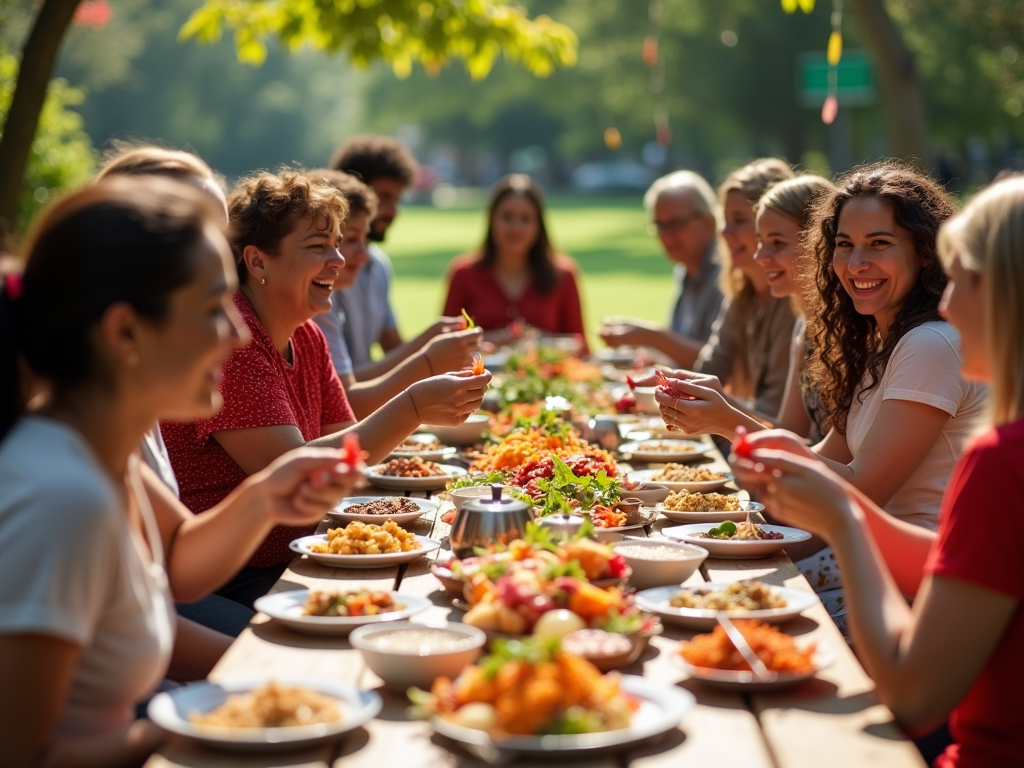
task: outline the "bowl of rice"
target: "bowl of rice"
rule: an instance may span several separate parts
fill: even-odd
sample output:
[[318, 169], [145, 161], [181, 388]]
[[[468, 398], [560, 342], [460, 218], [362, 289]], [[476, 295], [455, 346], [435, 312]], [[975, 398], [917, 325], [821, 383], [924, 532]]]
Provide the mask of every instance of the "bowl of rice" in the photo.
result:
[[615, 554], [621, 555], [632, 570], [629, 583], [639, 590], [660, 586], [681, 584], [693, 574], [709, 555], [708, 551], [701, 547], [660, 538], [644, 540], [629, 539], [611, 544]]

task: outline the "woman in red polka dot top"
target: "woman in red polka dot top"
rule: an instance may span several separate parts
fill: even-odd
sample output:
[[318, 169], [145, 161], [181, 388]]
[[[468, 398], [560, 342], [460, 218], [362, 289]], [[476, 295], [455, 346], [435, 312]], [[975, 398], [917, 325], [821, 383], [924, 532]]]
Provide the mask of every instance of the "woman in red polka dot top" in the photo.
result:
[[[311, 318], [330, 309], [334, 282], [345, 261], [337, 249], [348, 206], [336, 190], [299, 172], [285, 171], [277, 175], [262, 173], [241, 181], [228, 200], [232, 247], [241, 283], [233, 301], [252, 335], [251, 344], [235, 351], [223, 366], [221, 385], [224, 406], [215, 417], [187, 423], [161, 424], [183, 501], [192, 512], [200, 513], [215, 505], [249, 475], [262, 469], [286, 451], [303, 445], [338, 446], [347, 430], [356, 432], [371, 464], [381, 460], [422, 423], [457, 425], [479, 407], [490, 376], [463, 372], [434, 376], [414, 384], [357, 424], [332, 363], [324, 336]], [[269, 590], [293, 558], [287, 544], [305, 532], [296, 528], [275, 528], [242, 571], [217, 593], [247, 605]]]

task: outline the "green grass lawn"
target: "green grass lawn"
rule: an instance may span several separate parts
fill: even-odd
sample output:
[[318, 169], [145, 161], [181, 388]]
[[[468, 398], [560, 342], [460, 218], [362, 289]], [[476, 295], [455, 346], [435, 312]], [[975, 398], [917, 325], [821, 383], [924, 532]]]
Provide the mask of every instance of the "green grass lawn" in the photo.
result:
[[[602, 317], [613, 315], [630, 315], [660, 322], [666, 321], [671, 293], [671, 268], [655, 239], [647, 233], [647, 220], [639, 199], [568, 198], [552, 198], [548, 212], [548, 230], [557, 248], [575, 258], [583, 272], [582, 295], [585, 318], [592, 346]], [[478, 247], [484, 237], [484, 212], [483, 207], [440, 209], [424, 206], [404, 206], [384, 245], [393, 262], [396, 278], [391, 297], [405, 337], [417, 333], [440, 313], [446, 293], [443, 275], [451, 257]]]

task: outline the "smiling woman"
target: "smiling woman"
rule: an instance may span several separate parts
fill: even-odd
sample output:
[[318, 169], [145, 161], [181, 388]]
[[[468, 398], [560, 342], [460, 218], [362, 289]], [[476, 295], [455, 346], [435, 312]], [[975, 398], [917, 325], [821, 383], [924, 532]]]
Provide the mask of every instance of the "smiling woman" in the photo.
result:
[[[371, 463], [377, 463], [422, 423], [457, 425], [478, 408], [490, 375], [450, 374], [428, 378], [403, 390], [357, 425], [343, 386], [333, 366], [324, 336], [312, 318], [331, 309], [331, 294], [346, 262], [338, 249], [349, 209], [343, 196], [319, 178], [288, 170], [276, 175], [265, 173], [243, 180], [231, 194], [228, 205], [232, 247], [241, 286], [233, 302], [251, 334], [252, 343], [235, 351], [223, 366], [223, 409], [215, 417], [186, 423], [163, 423], [162, 428], [185, 505], [196, 514], [210, 509], [250, 475], [263, 469], [286, 451], [304, 445], [338, 447], [347, 431], [357, 433]], [[271, 532], [246, 567], [218, 593], [248, 606], [272, 586], [292, 558], [288, 543], [305, 532], [278, 527]]]

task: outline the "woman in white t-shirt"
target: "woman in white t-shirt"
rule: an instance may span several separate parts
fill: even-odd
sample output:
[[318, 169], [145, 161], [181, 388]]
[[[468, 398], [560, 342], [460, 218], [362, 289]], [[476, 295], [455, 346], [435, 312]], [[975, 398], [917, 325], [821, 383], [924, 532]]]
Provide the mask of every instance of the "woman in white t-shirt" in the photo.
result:
[[[159, 740], [159, 731], [146, 721], [133, 722], [133, 706], [169, 671], [186, 676], [196, 668], [195, 654], [180, 654], [171, 597], [193, 601], [231, 577], [275, 524], [317, 521], [350, 487], [351, 477], [337, 450], [307, 449], [288, 456], [249, 479], [219, 506], [199, 518], [188, 513], [149, 469], [141, 467], [136, 452], [145, 431], [160, 417], [184, 419], [211, 415], [219, 408], [219, 364], [243, 341], [230, 299], [236, 276], [223, 232], [223, 216], [201, 192], [176, 181], [148, 177], [109, 179], [63, 198], [44, 213], [27, 245], [24, 276], [8, 275], [0, 285], [0, 753], [4, 766], [139, 764]], [[47, 382], [48, 400], [30, 414], [24, 413], [20, 368]]]
[[807, 331], [812, 351], [809, 368], [831, 428], [812, 453], [793, 436], [780, 432], [767, 439], [775, 446], [817, 457], [892, 515], [935, 531], [943, 492], [962, 449], [984, 409], [987, 388], [962, 377], [958, 332], [939, 316], [939, 305], [947, 280], [936, 251], [937, 229], [955, 212], [949, 198], [935, 181], [896, 163], [882, 163], [858, 168], [839, 181], [836, 191], [816, 207], [814, 222], [815, 241], [803, 267], [815, 276], [818, 292], [812, 297]]

